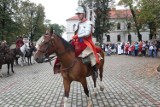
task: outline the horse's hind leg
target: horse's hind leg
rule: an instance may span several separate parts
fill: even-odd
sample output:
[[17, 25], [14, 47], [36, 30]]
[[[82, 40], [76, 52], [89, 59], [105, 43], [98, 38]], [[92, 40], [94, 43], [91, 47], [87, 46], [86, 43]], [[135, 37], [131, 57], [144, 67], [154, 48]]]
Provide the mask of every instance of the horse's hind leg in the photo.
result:
[[10, 64], [9, 63], [7, 64], [8, 70], [8, 76], [9, 74]]
[[99, 73], [100, 79], [100, 90], [103, 91], [104, 90], [104, 86], [102, 82], [103, 74], [103, 66], [104, 65], [100, 66], [99, 70], [100, 74]]
[[11, 70], [13, 74], [14, 72], [13, 67], [14, 63], [13, 61], [11, 64]]
[[69, 103], [68, 100], [70, 90], [70, 86], [71, 82], [70, 80], [66, 79], [63, 78], [64, 90], [65, 90], [64, 95], [65, 93], [64, 102], [64, 107], [69, 107], [71, 106], [67, 104]]
[[24, 57], [22, 55], [21, 60], [21, 66], [24, 66]]
[[98, 95], [97, 94], [96, 83], [96, 81], [97, 79], [92, 76], [92, 79], [94, 83], [94, 96]]
[[84, 89], [85, 94], [87, 95], [88, 105], [87, 107], [92, 107], [92, 103], [91, 99], [89, 95], [89, 90], [88, 90], [86, 78], [80, 81]]
[[15, 60], [15, 64], [18, 65], [18, 57], [16, 57]]
[[1, 70], [2, 70], [0, 66], [0, 77], [3, 77]]

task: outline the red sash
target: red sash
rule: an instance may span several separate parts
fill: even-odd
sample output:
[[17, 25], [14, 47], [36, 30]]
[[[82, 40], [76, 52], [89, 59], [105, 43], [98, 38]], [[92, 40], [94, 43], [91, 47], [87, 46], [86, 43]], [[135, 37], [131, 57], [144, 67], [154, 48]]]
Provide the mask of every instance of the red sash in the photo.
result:
[[91, 35], [88, 37], [83, 39], [84, 43], [92, 50], [96, 59], [96, 62], [99, 63], [100, 62], [97, 52], [96, 47], [92, 41]]

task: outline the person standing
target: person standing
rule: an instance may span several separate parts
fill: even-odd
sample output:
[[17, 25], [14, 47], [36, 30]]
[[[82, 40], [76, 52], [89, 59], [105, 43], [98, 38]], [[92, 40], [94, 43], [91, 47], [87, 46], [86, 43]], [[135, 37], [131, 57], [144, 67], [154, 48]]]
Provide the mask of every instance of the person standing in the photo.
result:
[[137, 41], [135, 44], [135, 56], [138, 56], [139, 45]]

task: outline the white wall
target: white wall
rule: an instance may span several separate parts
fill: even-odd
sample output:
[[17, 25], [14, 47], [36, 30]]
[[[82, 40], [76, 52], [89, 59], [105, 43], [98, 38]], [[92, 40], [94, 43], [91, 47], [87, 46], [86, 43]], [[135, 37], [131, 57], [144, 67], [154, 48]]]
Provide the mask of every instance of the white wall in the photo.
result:
[[[72, 37], [74, 34], [74, 32], [76, 29], [79, 21], [77, 20], [68, 20], [67, 22], [67, 26], [66, 31], [67, 39], [68, 41], [72, 39]], [[73, 26], [75, 23], [76, 25], [75, 29], [73, 29]]]
[[[118, 42], [117, 39], [117, 35], [120, 35], [121, 37], [121, 42], [128, 42], [128, 34], [124, 34], [123, 32], [111, 32], [106, 35], [110, 35], [110, 42], [113, 43], [117, 43]], [[140, 32], [142, 35], [142, 40], [145, 41], [149, 40], [149, 32], [145, 31], [147, 32]], [[138, 38], [136, 33], [134, 32], [130, 32], [131, 36], [131, 40], [135, 42], [138, 41]], [[108, 43], [107, 40], [106, 36], [104, 34], [104, 38], [103, 43]]]

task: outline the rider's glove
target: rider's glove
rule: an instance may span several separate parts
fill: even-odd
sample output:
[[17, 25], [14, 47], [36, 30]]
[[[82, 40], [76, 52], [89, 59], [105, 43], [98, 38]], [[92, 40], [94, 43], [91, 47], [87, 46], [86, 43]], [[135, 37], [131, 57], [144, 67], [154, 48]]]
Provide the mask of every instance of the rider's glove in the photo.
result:
[[73, 39], [77, 39], [78, 37], [78, 35], [75, 35], [71, 38]]

